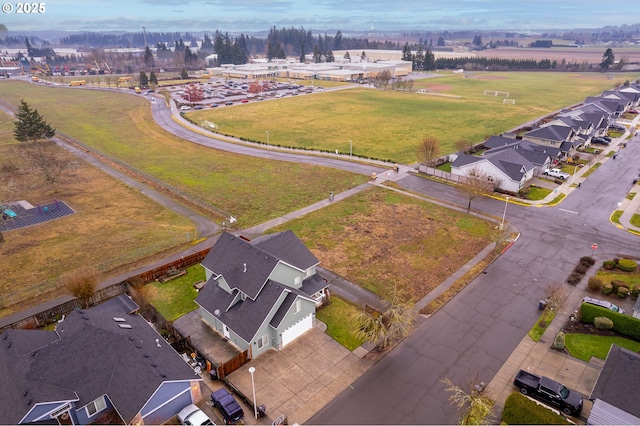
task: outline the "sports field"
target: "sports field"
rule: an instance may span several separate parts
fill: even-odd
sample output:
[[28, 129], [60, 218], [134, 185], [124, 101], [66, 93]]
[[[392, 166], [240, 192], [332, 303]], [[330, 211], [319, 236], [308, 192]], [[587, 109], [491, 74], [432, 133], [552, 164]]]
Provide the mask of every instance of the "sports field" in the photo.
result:
[[[455, 152], [455, 141], [463, 139], [478, 143], [490, 136], [510, 130], [526, 122], [581, 101], [588, 96], [595, 95], [640, 75], [614, 75], [613, 80], [600, 73], [480, 73], [464, 75], [447, 73], [441, 77], [417, 80], [411, 93], [388, 90], [360, 89], [339, 90], [239, 105], [231, 107], [196, 111], [187, 114], [196, 121], [206, 120], [216, 123], [221, 133], [266, 142], [266, 130], [271, 144], [329, 150], [349, 153], [351, 140], [354, 154], [405, 163], [416, 162], [416, 148], [420, 140], [426, 136], [434, 136], [441, 141], [442, 153]], [[503, 97], [483, 96], [485, 90], [509, 92], [509, 98], [516, 101], [515, 105], [503, 104]], [[416, 94], [417, 89], [424, 89], [431, 94]], [[447, 97], [432, 94], [458, 96]]]
[[266, 160], [219, 151], [194, 144], [170, 134], [158, 127], [152, 119], [148, 101], [140, 97], [112, 92], [50, 87], [5, 81], [0, 83], [4, 99], [15, 105], [23, 98], [40, 112], [57, 129], [99, 150], [230, 213], [238, 219], [237, 226], [241, 228], [257, 224], [301, 208], [325, 198], [330, 191], [337, 193], [367, 181], [368, 177], [343, 171], [302, 164]]

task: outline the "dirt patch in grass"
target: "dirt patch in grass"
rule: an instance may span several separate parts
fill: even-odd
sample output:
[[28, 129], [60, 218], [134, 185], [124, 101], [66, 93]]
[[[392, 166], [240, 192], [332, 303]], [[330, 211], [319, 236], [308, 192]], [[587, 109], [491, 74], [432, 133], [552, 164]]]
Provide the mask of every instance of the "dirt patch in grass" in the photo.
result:
[[448, 91], [452, 89], [452, 86], [448, 85], [438, 84], [429, 84], [425, 87], [429, 90], [440, 93]]
[[292, 229], [307, 245], [320, 260], [323, 266], [383, 297], [390, 283], [395, 282], [411, 297], [416, 300], [423, 297], [488, 244], [490, 226], [488, 222], [414, 198], [375, 187], [321, 210], [289, 223], [277, 230]]

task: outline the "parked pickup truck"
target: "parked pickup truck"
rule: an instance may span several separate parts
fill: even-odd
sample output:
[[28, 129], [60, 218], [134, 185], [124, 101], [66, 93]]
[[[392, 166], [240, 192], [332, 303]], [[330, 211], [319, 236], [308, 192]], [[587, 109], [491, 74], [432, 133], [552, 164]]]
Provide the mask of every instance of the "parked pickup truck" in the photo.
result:
[[545, 169], [544, 174], [549, 176], [552, 177], [564, 180], [570, 177], [571, 176], [567, 173], [563, 172], [559, 169], [555, 168], [551, 169]]
[[527, 395], [560, 409], [564, 414], [577, 416], [581, 412], [583, 405], [583, 399], [580, 393], [574, 390], [570, 390], [563, 385], [547, 377], [540, 377], [521, 369], [517, 374], [514, 380], [514, 385], [520, 389], [520, 393]]

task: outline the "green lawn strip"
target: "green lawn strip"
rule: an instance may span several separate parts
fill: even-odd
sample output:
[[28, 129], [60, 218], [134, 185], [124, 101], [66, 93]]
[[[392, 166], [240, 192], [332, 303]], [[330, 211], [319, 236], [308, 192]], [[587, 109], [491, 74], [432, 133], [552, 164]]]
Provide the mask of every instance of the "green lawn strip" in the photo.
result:
[[603, 163], [598, 162], [595, 164], [586, 171], [582, 176], [584, 178], [588, 177], [589, 176], [599, 168], [602, 164]]
[[635, 197], [637, 193], [635, 192], [629, 192], [626, 196], [625, 198], [631, 200]]
[[16, 105], [23, 98], [43, 115], [57, 129], [119, 160], [147, 173], [221, 209], [236, 217], [240, 228], [260, 223], [309, 205], [327, 197], [329, 192], [338, 193], [367, 181], [370, 177], [335, 169], [281, 161], [274, 161], [220, 151], [201, 146], [176, 137], [159, 128], [153, 121], [147, 101], [139, 97], [126, 96], [119, 93], [45, 87], [4, 81], [0, 83], [4, 100]]
[[606, 358], [612, 344], [628, 349], [634, 352], [640, 352], [640, 342], [617, 336], [602, 336], [578, 333], [567, 333], [565, 336], [565, 343], [567, 348], [573, 357], [589, 362], [592, 356], [604, 360]]
[[631, 217], [630, 222], [630, 224], [636, 227], [640, 228], [640, 216], [639, 214], [635, 214]]
[[620, 210], [617, 210], [611, 215], [610, 220], [614, 223], [620, 223], [620, 217], [624, 212]]
[[548, 205], [555, 205], [562, 201], [565, 197], [566, 199], [566, 194], [562, 193], [561, 193], [554, 198], [554, 199], [547, 203], [545, 204]]
[[619, 280], [628, 283], [630, 291], [636, 286], [640, 285], [640, 272], [638, 271], [631, 273], [618, 270], [609, 270], [601, 269], [596, 273], [596, 277], [602, 280], [603, 283], [608, 283], [614, 280]]
[[[456, 152], [455, 142], [462, 138], [478, 143], [494, 134], [498, 134], [518, 126], [527, 121], [583, 100], [585, 96], [594, 95], [612, 87], [615, 82], [598, 75], [580, 78], [574, 74], [552, 73], [479, 73], [472, 78], [464, 79], [456, 75], [416, 81], [413, 89], [428, 88], [438, 85], [444, 94], [459, 95], [461, 99], [419, 95], [413, 92], [388, 90], [354, 89], [280, 99], [265, 103], [257, 102], [231, 108], [195, 111], [189, 116], [197, 122], [204, 120], [216, 123], [221, 133], [265, 143], [267, 130], [271, 144], [318, 149], [348, 153], [351, 139], [354, 154], [412, 164], [416, 159], [416, 146], [425, 135], [432, 135], [441, 141], [441, 154]], [[487, 90], [510, 91], [510, 97], [517, 100], [516, 105], [504, 105], [501, 98], [482, 95]], [[429, 120], [423, 119], [428, 110]]]
[[332, 295], [329, 303], [318, 310], [316, 314], [317, 319], [321, 321], [327, 325], [327, 334], [346, 348], [352, 351], [361, 345], [365, 341], [355, 338], [354, 331], [352, 326], [353, 322], [352, 318], [358, 312], [359, 308], [353, 304], [335, 295]]
[[528, 334], [535, 342], [539, 341], [546, 329], [556, 316], [556, 312], [551, 310], [547, 311], [544, 311], [534, 325], [530, 330]]
[[436, 169], [446, 172], [451, 172], [451, 162], [446, 162], [436, 167]]
[[192, 311], [198, 307], [194, 300], [197, 297], [198, 293], [193, 284], [199, 281], [205, 281], [205, 273], [204, 268], [200, 265], [195, 265], [187, 268], [187, 274], [164, 283], [158, 282], [154, 282], [147, 285], [149, 288], [147, 291], [149, 303], [168, 321], [173, 321], [185, 314]]
[[549, 189], [536, 186], [530, 186], [529, 189], [528, 193], [526, 195], [526, 199], [534, 201], [541, 200], [543, 199], [553, 191]]

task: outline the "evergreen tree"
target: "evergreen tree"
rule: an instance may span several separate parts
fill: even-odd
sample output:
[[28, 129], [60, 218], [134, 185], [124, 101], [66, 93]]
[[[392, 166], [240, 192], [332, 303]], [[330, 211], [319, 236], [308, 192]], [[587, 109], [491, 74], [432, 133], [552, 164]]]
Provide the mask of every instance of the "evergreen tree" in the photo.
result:
[[181, 79], [187, 79], [189, 78], [187, 70], [184, 68], [182, 68], [181, 75]]
[[[301, 63], [305, 63], [305, 47], [304, 42], [301, 42], [301, 46], [300, 48], [301, 54], [300, 52], [299, 62]], [[315, 56], [315, 48], [314, 50], [314, 58]], [[317, 49], [317, 44], [316, 47]]]
[[343, 38], [342, 34], [340, 30], [338, 30], [335, 37], [334, 38], [334, 50], [339, 50], [343, 49]]
[[335, 58], [333, 53], [332, 50], [328, 50], [325, 56], [326, 63], [327, 62], [335, 62]]
[[604, 54], [603, 55], [603, 59], [600, 65], [599, 64], [600, 69], [604, 71], [609, 69], [615, 62], [615, 57], [613, 52], [611, 48], [607, 48]]
[[362, 51], [361, 56], [361, 61], [366, 63], [367, 59], [365, 51]]
[[45, 121], [36, 109], [32, 110], [26, 101], [21, 100], [14, 124], [14, 135], [15, 139], [21, 142], [37, 142], [40, 140], [52, 138], [55, 134], [55, 129]]
[[403, 48], [402, 53], [402, 60], [405, 61], [413, 61], [412, 53], [408, 43], [406, 42]]
[[143, 56], [143, 60], [147, 68], [150, 69], [154, 67], [154, 60], [153, 55], [148, 45], [145, 49], [145, 51]]
[[413, 69], [415, 70], [419, 70], [423, 69], [425, 58], [423, 47], [419, 45], [416, 53], [413, 59]]
[[145, 72], [144, 71], [140, 71], [139, 78], [139, 84], [141, 87], [145, 87], [148, 86], [149, 80]]
[[158, 84], [158, 80], [156, 75], [154, 71], [153, 70], [150, 72], [149, 79], [149, 83], [157, 85]]
[[428, 46], [424, 55], [424, 62], [423, 69], [426, 70], [435, 70], [436, 68], [435, 56], [429, 47]]
[[318, 45], [316, 45], [314, 46], [313, 57], [314, 63], [319, 63], [322, 61], [322, 57], [320, 49]]
[[344, 56], [344, 60], [345, 59], [350, 61], [351, 58], [349, 52], [347, 51]]

